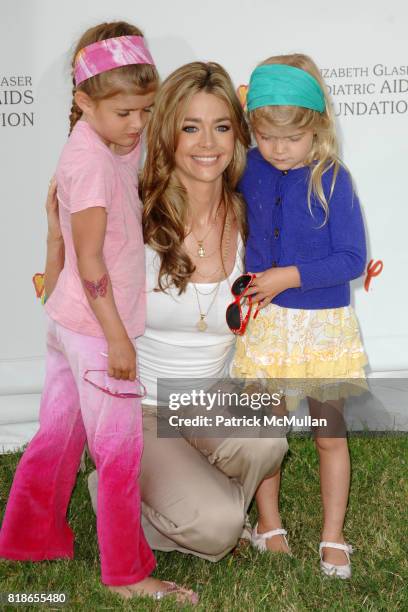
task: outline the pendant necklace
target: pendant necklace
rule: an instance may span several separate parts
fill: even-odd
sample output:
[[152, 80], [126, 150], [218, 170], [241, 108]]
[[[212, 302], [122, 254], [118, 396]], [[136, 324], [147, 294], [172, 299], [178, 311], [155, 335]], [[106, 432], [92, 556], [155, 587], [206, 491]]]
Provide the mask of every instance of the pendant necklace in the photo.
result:
[[218, 275], [218, 273], [224, 270], [224, 264], [223, 262], [227, 260], [229, 253], [230, 242], [231, 232], [231, 225], [230, 216], [231, 215], [227, 214], [225, 219], [224, 226], [224, 230], [222, 235], [223, 243], [220, 250], [221, 264], [217, 269], [210, 274], [203, 274], [196, 265], [196, 274], [202, 278], [205, 279], [213, 278]]
[[213, 225], [216, 223], [221, 205], [222, 203], [222, 199], [221, 199], [216, 211], [216, 214], [214, 220], [210, 222], [210, 227], [209, 229], [203, 238], [199, 240], [196, 236], [192, 228], [191, 227], [191, 232], [196, 241], [198, 245], [197, 254], [197, 256], [201, 258], [205, 258], [207, 255], [204, 245], [204, 242], [212, 230], [213, 229]]
[[196, 323], [196, 327], [198, 331], [203, 332], [207, 330], [208, 326], [205, 320], [209, 313], [214, 303], [218, 293], [221, 282], [220, 280], [216, 287], [215, 292], [210, 304], [205, 313], [202, 311], [200, 302], [199, 297], [199, 293], [196, 287], [195, 283], [192, 283], [195, 291], [198, 307], [200, 315], [200, 320]]
[[[200, 318], [196, 325], [197, 330], [200, 332], [204, 332], [208, 329], [208, 325], [205, 320], [209, 313], [216, 299], [223, 279], [216, 284], [215, 288], [210, 290], [209, 292], [203, 292], [198, 290], [196, 284], [192, 283], [196, 296]], [[219, 269], [225, 268], [223, 263], [228, 256], [229, 252], [231, 227], [229, 214], [227, 213], [225, 218], [222, 238], [224, 239], [220, 249], [221, 260], [222, 264]], [[199, 296], [199, 294], [204, 295], [209, 295], [213, 294], [213, 296], [206, 312], [202, 312]], [[200, 276], [204, 277], [206, 275], [200, 274], [197, 269], [197, 272]], [[210, 276], [214, 276], [214, 271]]]

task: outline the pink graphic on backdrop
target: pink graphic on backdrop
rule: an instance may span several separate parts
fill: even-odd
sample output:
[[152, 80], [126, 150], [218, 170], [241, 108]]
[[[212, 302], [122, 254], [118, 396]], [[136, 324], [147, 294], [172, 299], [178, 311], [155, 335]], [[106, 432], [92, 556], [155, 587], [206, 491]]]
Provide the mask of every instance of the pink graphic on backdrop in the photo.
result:
[[237, 89], [237, 94], [243, 109], [246, 110], [247, 97], [248, 89], [248, 85], [240, 85]]

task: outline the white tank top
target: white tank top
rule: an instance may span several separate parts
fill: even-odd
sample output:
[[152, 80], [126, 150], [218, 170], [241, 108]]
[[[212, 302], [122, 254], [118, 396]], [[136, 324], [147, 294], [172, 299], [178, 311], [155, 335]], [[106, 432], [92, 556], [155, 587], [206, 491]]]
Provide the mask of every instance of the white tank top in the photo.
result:
[[229, 277], [221, 282], [214, 299], [216, 283], [196, 283], [202, 313], [206, 313], [213, 299], [214, 301], [204, 321], [209, 326], [203, 333], [197, 329], [197, 323], [201, 318], [193, 283], [189, 283], [185, 292], [178, 296], [178, 290], [173, 287], [164, 292], [153, 291], [157, 284], [160, 261], [159, 256], [150, 246], [146, 245], [147, 316], [145, 334], [137, 339], [139, 374], [148, 394], [142, 403], [147, 404], [157, 404], [157, 378], [220, 378], [228, 374], [235, 342], [235, 337], [226, 325], [225, 314], [227, 306], [233, 299], [230, 289], [231, 284], [243, 271], [243, 243], [239, 236], [235, 266]]

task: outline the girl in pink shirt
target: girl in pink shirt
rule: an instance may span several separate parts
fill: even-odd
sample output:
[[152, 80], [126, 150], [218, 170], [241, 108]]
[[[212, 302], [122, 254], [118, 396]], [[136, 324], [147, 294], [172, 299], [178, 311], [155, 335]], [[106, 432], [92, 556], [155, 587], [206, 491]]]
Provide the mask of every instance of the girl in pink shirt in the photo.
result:
[[[135, 338], [143, 333], [145, 320], [145, 267], [140, 203], [137, 186], [137, 171], [140, 154], [140, 140], [158, 87], [158, 74], [140, 31], [124, 22], [98, 25], [87, 31], [79, 42], [73, 58], [74, 96], [70, 119], [72, 132], [61, 154], [56, 173], [61, 227], [65, 246], [65, 264], [46, 306], [48, 316], [46, 375], [40, 410], [40, 429], [26, 450], [16, 472], [0, 534], [0, 557], [17, 560], [40, 560], [73, 557], [74, 536], [66, 520], [66, 512], [86, 440], [99, 473], [97, 527], [101, 561], [102, 582], [125, 598], [147, 593], [158, 599], [173, 592], [179, 601], [197, 602], [197, 595], [174, 584], [149, 577], [155, 566], [155, 559], [141, 528], [138, 477], [142, 448], [141, 386], [136, 377]], [[53, 283], [52, 274], [45, 280]]]

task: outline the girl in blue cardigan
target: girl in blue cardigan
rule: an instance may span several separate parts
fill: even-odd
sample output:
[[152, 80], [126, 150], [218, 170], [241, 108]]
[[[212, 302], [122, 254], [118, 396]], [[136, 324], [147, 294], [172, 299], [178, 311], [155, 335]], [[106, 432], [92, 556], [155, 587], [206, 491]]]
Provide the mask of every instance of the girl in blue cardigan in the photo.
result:
[[[315, 441], [320, 461], [321, 490], [324, 519], [320, 548], [320, 564], [324, 574], [348, 579], [351, 574], [350, 559], [351, 547], [344, 542], [343, 529], [350, 482], [350, 461], [342, 414], [344, 397], [364, 385], [366, 357], [361, 343], [358, 324], [351, 306], [349, 281], [362, 275], [365, 268], [366, 252], [364, 228], [358, 199], [354, 191], [351, 177], [339, 159], [333, 114], [319, 70], [309, 57], [298, 54], [269, 58], [255, 69], [251, 77], [247, 100], [250, 121], [258, 147], [250, 151], [246, 170], [239, 187], [247, 203], [249, 231], [246, 253], [246, 270], [256, 276], [241, 279], [241, 283], [248, 284], [245, 294], [258, 303], [256, 316], [249, 319], [245, 335], [239, 336], [232, 374], [238, 377], [267, 379], [268, 390], [284, 390], [285, 409], [295, 409], [302, 398], [307, 396], [311, 417], [328, 418], [331, 428], [315, 431]], [[252, 545], [261, 550], [289, 551], [278, 508], [280, 477], [278, 473], [262, 482], [256, 496], [259, 518], [252, 535]], [[242, 318], [233, 331], [243, 334]]]

